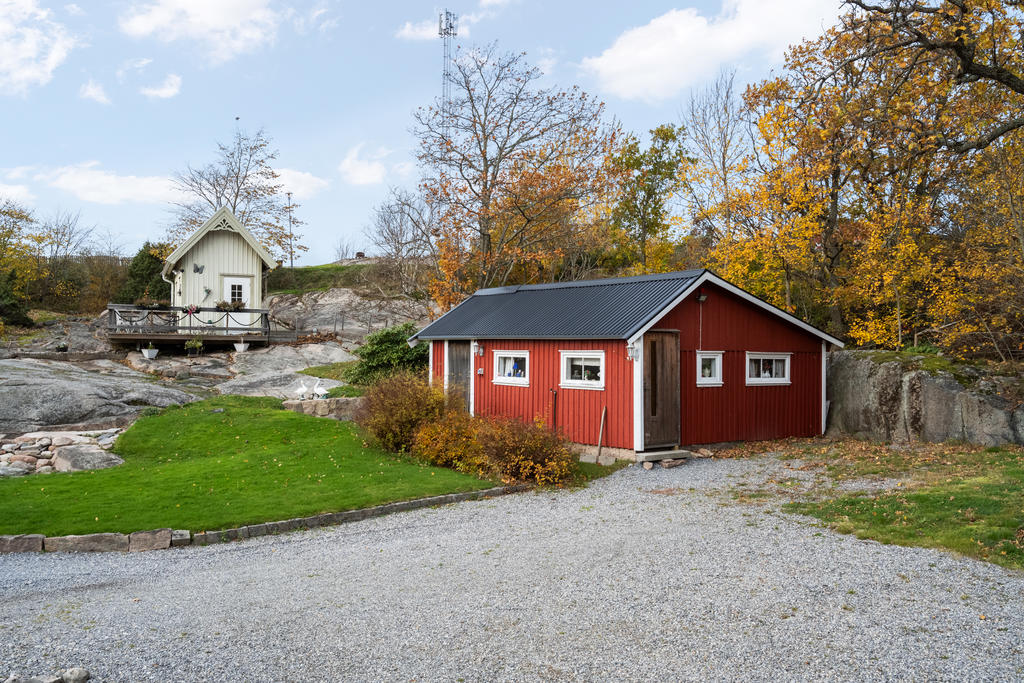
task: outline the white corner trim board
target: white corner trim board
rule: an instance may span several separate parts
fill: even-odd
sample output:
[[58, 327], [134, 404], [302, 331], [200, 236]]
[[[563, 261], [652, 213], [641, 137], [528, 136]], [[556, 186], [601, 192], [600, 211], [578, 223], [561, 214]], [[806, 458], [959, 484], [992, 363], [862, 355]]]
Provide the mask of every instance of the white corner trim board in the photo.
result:
[[644, 438], [643, 379], [644, 347], [643, 343], [634, 345], [633, 372], [633, 430], [634, 450], [638, 453], [644, 451]]

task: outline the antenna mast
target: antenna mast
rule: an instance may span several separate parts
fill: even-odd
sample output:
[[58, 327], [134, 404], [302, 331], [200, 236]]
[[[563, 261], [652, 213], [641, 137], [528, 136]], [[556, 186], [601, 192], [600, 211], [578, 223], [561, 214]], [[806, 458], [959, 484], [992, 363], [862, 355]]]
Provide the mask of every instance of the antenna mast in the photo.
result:
[[447, 157], [447, 149], [450, 144], [450, 119], [452, 114], [451, 75], [452, 53], [452, 40], [457, 34], [457, 15], [446, 9], [439, 14], [439, 34], [443, 42], [443, 60], [441, 105], [443, 142], [445, 147], [443, 154]]

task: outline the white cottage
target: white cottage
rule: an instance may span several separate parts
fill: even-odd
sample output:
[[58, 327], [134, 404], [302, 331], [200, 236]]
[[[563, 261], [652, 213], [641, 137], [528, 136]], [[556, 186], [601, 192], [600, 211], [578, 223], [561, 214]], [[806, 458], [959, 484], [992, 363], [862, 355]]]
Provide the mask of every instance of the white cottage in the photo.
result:
[[267, 251], [240, 222], [228, 208], [222, 207], [167, 258], [162, 271], [163, 279], [171, 283], [171, 302], [174, 309], [195, 306], [201, 308], [213, 307], [222, 300], [247, 309], [263, 308], [264, 274], [278, 265]]

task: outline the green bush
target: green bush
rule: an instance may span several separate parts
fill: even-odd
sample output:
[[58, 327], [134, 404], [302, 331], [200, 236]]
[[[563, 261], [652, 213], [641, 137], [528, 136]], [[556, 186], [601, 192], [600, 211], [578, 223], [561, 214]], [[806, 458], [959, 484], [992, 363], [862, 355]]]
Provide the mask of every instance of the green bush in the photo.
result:
[[429, 385], [423, 374], [403, 371], [386, 377], [367, 389], [364, 400], [355, 417], [356, 421], [374, 435], [382, 447], [391, 451], [406, 451], [410, 449], [416, 431], [423, 422], [439, 420], [447, 411], [446, 400], [443, 389]]
[[158, 300], [166, 299], [170, 293], [171, 285], [161, 278], [161, 271], [164, 263], [156, 254], [168, 245], [151, 243], [147, 241], [139, 250], [129, 264], [127, 278], [116, 298], [117, 303], [124, 303], [131, 304], [141, 299]]
[[941, 349], [931, 344], [920, 344], [915, 346], [909, 346], [903, 349], [906, 352], [916, 354], [937, 355], [941, 354]]
[[24, 297], [20, 296], [16, 288], [17, 273], [12, 269], [5, 274], [0, 272], [0, 327], [4, 324], [26, 327], [34, 326], [34, 322], [28, 315], [28, 303]]
[[407, 339], [417, 332], [417, 328], [413, 323], [409, 322], [404, 324], [384, 329], [368, 335], [364, 344], [354, 352], [359, 358], [359, 362], [344, 372], [345, 381], [356, 384], [369, 384], [397, 371], [415, 371], [424, 369], [428, 366], [429, 344], [418, 344], [414, 347], [408, 346]]
[[542, 423], [527, 423], [514, 418], [489, 418], [471, 417], [467, 414], [451, 411], [441, 419], [422, 423], [414, 437], [411, 452], [413, 456], [432, 464], [483, 477], [497, 477], [507, 483], [531, 482], [543, 485], [559, 485], [567, 481], [573, 473], [574, 460], [567, 441], [560, 435], [549, 430]]
[[365, 392], [365, 388], [360, 386], [348, 385], [347, 384], [329, 388], [327, 395], [328, 398], [355, 397], [363, 396]]

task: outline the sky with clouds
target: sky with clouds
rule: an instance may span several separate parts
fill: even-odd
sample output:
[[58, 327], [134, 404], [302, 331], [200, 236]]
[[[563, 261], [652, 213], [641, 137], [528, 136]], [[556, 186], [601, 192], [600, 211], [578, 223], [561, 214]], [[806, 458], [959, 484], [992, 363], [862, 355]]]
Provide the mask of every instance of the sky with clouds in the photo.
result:
[[[275, 142], [282, 181], [298, 200], [308, 251], [301, 264], [330, 262], [339, 239], [361, 248], [371, 212], [391, 187], [416, 183], [416, 142], [409, 130], [415, 108], [430, 105], [441, 89], [442, 45], [437, 33], [439, 6], [407, 1], [356, 3], [345, 0], [82, 0], [72, 3], [37, 0], [0, 0], [0, 197], [16, 199], [43, 217], [59, 210], [80, 211], [83, 222], [117, 234], [130, 252], [146, 239], [159, 238], [170, 219], [167, 202], [175, 196], [169, 178], [175, 171], [213, 161], [217, 141], [229, 141], [237, 125], [251, 132], [262, 126]], [[683, 101], [724, 69], [736, 69], [740, 83], [759, 80], [780, 64], [787, 46], [837, 21], [840, 0], [727, 0], [683, 3], [508, 0], [453, 0], [445, 7], [459, 15], [458, 46], [496, 42], [504, 50], [522, 52], [545, 72], [544, 85], [578, 85], [604, 100], [608, 114], [639, 134], [663, 122], [677, 121]]]

